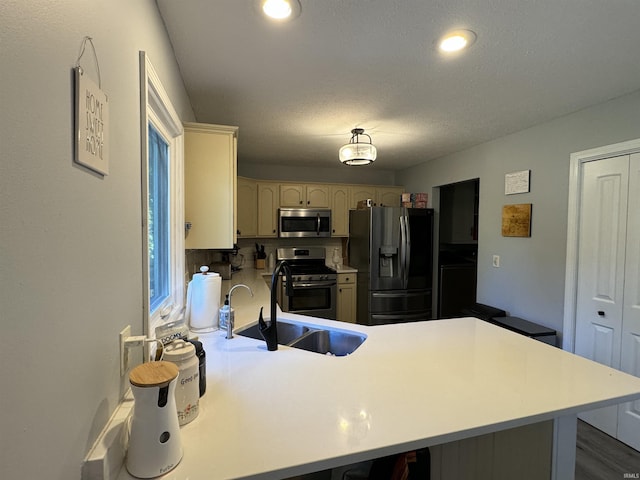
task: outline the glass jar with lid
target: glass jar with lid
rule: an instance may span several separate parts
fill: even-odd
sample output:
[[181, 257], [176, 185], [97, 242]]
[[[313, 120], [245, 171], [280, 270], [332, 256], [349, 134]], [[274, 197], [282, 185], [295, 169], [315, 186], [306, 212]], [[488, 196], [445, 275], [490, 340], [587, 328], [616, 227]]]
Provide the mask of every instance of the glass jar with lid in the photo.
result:
[[199, 410], [199, 362], [195, 352], [195, 348], [193, 344], [180, 340], [175, 340], [165, 347], [163, 360], [173, 362], [178, 367], [179, 371], [175, 392], [176, 405], [179, 423], [181, 425], [187, 424], [197, 417]]

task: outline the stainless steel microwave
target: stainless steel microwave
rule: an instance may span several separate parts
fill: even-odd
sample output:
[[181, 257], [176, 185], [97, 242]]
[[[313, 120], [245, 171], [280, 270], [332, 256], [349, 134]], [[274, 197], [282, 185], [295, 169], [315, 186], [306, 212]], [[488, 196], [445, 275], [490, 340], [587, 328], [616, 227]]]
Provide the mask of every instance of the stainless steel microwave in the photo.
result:
[[280, 208], [278, 215], [279, 238], [300, 238], [302, 237], [315, 238], [331, 237], [331, 209], [299, 208]]

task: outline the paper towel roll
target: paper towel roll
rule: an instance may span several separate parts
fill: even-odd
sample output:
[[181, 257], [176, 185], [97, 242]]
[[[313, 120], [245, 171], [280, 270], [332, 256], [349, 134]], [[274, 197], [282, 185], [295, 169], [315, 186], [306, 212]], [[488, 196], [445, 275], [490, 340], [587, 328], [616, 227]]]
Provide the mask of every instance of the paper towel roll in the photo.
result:
[[185, 314], [190, 330], [197, 332], [206, 332], [215, 330], [218, 325], [218, 312], [220, 304], [221, 284], [221, 276], [217, 273], [210, 272], [205, 275], [201, 273], [193, 275], [192, 281], [188, 283], [187, 296], [187, 306]]

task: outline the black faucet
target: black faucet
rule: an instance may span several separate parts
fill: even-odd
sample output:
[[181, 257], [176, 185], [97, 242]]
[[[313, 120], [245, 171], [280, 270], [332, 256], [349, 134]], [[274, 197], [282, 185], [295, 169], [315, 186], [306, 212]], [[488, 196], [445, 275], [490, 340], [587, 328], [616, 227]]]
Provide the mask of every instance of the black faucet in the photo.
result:
[[277, 281], [281, 271], [284, 271], [286, 277], [285, 288], [285, 294], [290, 297], [293, 292], [291, 271], [289, 266], [286, 261], [280, 261], [273, 270], [271, 282], [270, 322], [268, 324], [264, 321], [261, 308], [259, 319], [259, 327], [261, 334], [265, 340], [269, 351], [274, 351], [278, 349], [277, 326], [276, 312], [277, 290]]

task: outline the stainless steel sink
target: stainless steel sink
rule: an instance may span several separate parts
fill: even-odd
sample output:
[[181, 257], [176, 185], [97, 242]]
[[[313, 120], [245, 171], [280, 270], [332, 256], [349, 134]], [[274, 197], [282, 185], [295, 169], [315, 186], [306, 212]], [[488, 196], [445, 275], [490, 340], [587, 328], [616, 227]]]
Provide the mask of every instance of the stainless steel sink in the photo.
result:
[[338, 356], [344, 356], [352, 353], [365, 341], [366, 337], [353, 332], [348, 333], [340, 330], [318, 330], [311, 331], [296, 340], [289, 345], [293, 347], [322, 354], [328, 354]]
[[[278, 320], [277, 324], [278, 344], [287, 345], [309, 331], [311, 329], [305, 325], [287, 322]], [[260, 332], [258, 323], [255, 323], [237, 330], [235, 333], [239, 335], [260, 340], [264, 340]]]
[[[366, 335], [356, 332], [291, 322], [277, 320], [278, 344], [326, 355], [343, 356], [351, 354], [366, 340]], [[235, 334], [259, 340], [263, 339], [259, 329], [258, 322], [236, 330]]]

